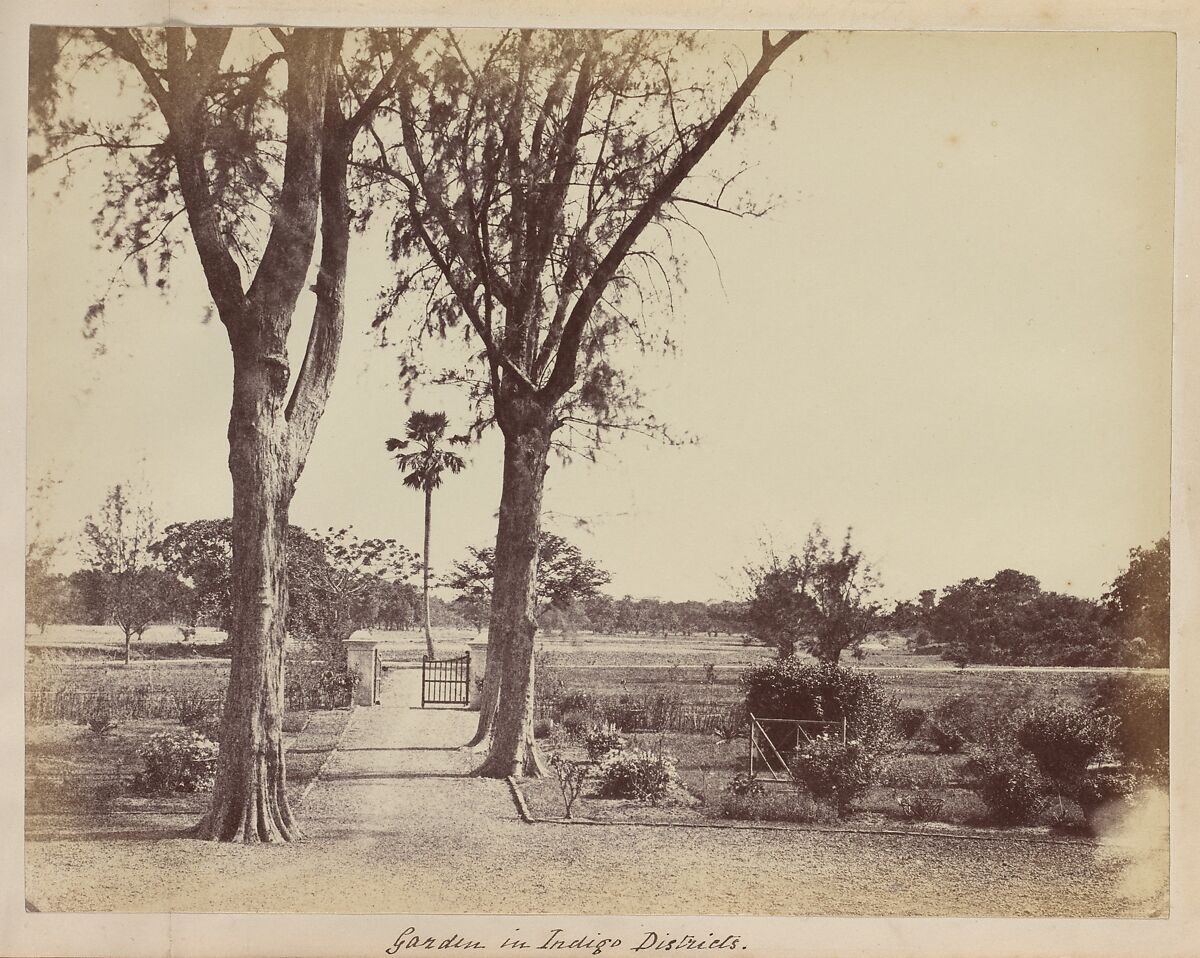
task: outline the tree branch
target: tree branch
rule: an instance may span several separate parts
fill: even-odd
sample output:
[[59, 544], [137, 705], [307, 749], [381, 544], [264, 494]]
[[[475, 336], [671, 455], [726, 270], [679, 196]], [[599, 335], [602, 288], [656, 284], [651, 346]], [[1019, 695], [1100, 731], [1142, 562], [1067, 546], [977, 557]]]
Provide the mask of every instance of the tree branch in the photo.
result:
[[552, 403], [563, 396], [575, 381], [579, 346], [584, 327], [603, 291], [640, 235], [729, 125], [779, 56], [804, 35], [806, 31], [791, 31], [773, 45], [764, 31], [762, 56], [753, 69], [714, 118], [701, 131], [693, 144], [684, 151], [623, 230], [596, 269], [575, 303], [564, 329], [551, 375], [538, 394]]

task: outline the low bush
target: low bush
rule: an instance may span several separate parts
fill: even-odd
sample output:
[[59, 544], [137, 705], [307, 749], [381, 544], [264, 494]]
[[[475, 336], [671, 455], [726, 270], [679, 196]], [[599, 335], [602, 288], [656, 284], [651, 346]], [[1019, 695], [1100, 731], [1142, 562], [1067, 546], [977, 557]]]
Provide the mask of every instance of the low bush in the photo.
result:
[[680, 783], [673, 759], [667, 755], [636, 749], [611, 754], [596, 768], [600, 783], [598, 793], [602, 798], [622, 798], [645, 802], [656, 803], [666, 798], [673, 789], [679, 787]]
[[898, 795], [896, 800], [905, 818], [916, 821], [933, 821], [938, 818], [945, 804], [945, 800], [927, 791], [920, 791], [907, 795]]
[[989, 811], [990, 820], [1001, 825], [1027, 824], [1037, 821], [1044, 807], [1044, 783], [1036, 763], [1030, 754], [1014, 750], [994, 751], [980, 750], [971, 756], [969, 769], [976, 779], [979, 794]]
[[894, 753], [881, 760], [876, 783], [884, 786], [903, 789], [913, 789], [944, 788], [951, 784], [953, 777], [953, 768], [949, 766], [949, 760], [940, 756], [906, 753]]
[[591, 710], [596, 703], [594, 694], [585, 690], [572, 689], [563, 691], [558, 694], [554, 702], [556, 709], [560, 715], [570, 712], [586, 712]]
[[549, 762], [556, 775], [567, 819], [572, 818], [572, 809], [594, 769], [593, 762], [573, 761], [556, 752], [551, 755]]
[[87, 726], [94, 735], [101, 737], [116, 729], [116, 724], [108, 713], [104, 712], [100, 712], [89, 716], [87, 720]]
[[1096, 813], [1105, 806], [1126, 799], [1137, 790], [1138, 782], [1136, 775], [1113, 769], [1096, 769], [1088, 772], [1079, 780], [1073, 796], [1081, 809], [1089, 828], [1094, 826]]
[[1113, 744], [1122, 759], [1128, 764], [1160, 780], [1166, 780], [1169, 749], [1169, 688], [1165, 685], [1153, 685], [1134, 676], [1106, 676], [1096, 682], [1089, 704], [1114, 718]]
[[804, 824], [827, 823], [836, 819], [836, 814], [831, 808], [814, 800], [809, 796], [790, 789], [785, 791], [763, 792], [760, 785], [760, 791], [743, 794], [727, 792], [723, 795], [718, 806], [718, 812], [722, 818], [745, 821], [788, 822]]
[[1012, 709], [1001, 706], [999, 702], [991, 698], [976, 696], [950, 695], [928, 714], [921, 735], [939, 752], [951, 754], [963, 753], [969, 746], [977, 745], [995, 749], [1007, 743], [1012, 737]]
[[[849, 737], [873, 744], [884, 741], [891, 733], [891, 704], [885, 695], [881, 681], [874, 673], [830, 664], [809, 664], [790, 656], [781, 660], [766, 662], [747, 670], [741, 677], [747, 711], [761, 718], [785, 718], [813, 721], [846, 722]], [[785, 735], [782, 729], [776, 734]]]
[[544, 739], [549, 737], [552, 733], [555, 727], [553, 722], [548, 719], [539, 719], [534, 722], [533, 731], [535, 739]]
[[571, 738], [580, 738], [595, 725], [590, 714], [584, 711], [570, 711], [562, 714], [560, 718], [559, 723], [566, 735]]
[[738, 796], [751, 796], [763, 794], [766, 788], [755, 778], [740, 772], [727, 784], [725, 790], [727, 794]]
[[317, 686], [318, 696], [321, 707], [328, 710], [349, 707], [352, 702], [353, 692], [361, 677], [356, 669], [336, 668], [326, 669], [321, 673]]
[[585, 732], [583, 736], [583, 744], [591, 762], [599, 762], [611, 754], [623, 750], [627, 744], [625, 740], [612, 726], [601, 728], [594, 728]]
[[893, 723], [897, 735], [904, 740], [912, 740], [918, 735], [926, 720], [926, 713], [924, 709], [917, 707], [898, 707], [892, 712]]
[[806, 744], [788, 764], [796, 781], [802, 784], [815, 799], [828, 803], [837, 811], [839, 817], [847, 812], [852, 804], [876, 779], [879, 765], [877, 756], [871, 748], [858, 741], [843, 742], [828, 738], [821, 738]]
[[155, 734], [141, 752], [144, 769], [136, 774], [132, 784], [136, 790], [144, 792], [194, 792], [212, 788], [218, 752], [218, 745], [196, 732], [170, 731]]
[[1110, 716], [1070, 705], [1056, 704], [1030, 708], [1019, 716], [1016, 737], [1020, 745], [1032, 754], [1042, 772], [1062, 790], [1068, 789], [1084, 775], [1090, 763], [1098, 757], [1111, 740], [1113, 723]]

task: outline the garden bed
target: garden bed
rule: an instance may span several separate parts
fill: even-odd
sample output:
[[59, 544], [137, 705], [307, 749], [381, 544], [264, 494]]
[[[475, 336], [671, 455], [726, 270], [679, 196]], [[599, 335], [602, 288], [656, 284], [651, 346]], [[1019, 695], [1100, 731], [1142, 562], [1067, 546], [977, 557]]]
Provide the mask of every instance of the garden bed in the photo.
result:
[[[111, 815], [170, 814], [197, 817], [207, 808], [209, 792], [141, 795], [132, 787], [132, 780], [143, 765], [139, 754], [155, 733], [185, 730], [179, 722], [163, 719], [135, 719], [117, 722], [111, 730], [99, 735], [86, 725], [58, 723], [29, 726], [26, 737], [25, 786], [27, 825], [36, 828], [36, 819], [42, 816], [91, 820]], [[285, 722], [289, 793], [293, 802], [299, 801], [337, 743], [350, 716], [350, 708], [302, 713], [286, 713]]]

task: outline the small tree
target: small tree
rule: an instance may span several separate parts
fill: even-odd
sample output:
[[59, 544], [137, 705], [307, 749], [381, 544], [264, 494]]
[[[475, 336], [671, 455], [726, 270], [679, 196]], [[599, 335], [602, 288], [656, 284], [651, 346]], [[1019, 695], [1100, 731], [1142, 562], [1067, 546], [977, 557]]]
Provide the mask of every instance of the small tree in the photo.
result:
[[[442, 412], [432, 413], [417, 411], [411, 414], [406, 425], [406, 439], [389, 438], [386, 443], [387, 449], [394, 453], [398, 468], [405, 473], [403, 482], [407, 487], [424, 493], [425, 506], [424, 519], [423, 583], [424, 625], [428, 658], [435, 658], [430, 626], [430, 602], [429, 585], [432, 497], [433, 491], [441, 485], [443, 472], [457, 474], [465, 468], [466, 460], [441, 445], [448, 427], [448, 417]], [[465, 436], [451, 436], [447, 441], [452, 444], [465, 444], [470, 440]]]
[[868, 599], [879, 583], [863, 553], [854, 547], [849, 527], [839, 550], [834, 550], [818, 524], [813, 526], [799, 556], [791, 555], [785, 561], [771, 551], [763, 564], [746, 568], [751, 585], [746, 614], [751, 634], [777, 648], [782, 659], [794, 655], [798, 643], [821, 662], [836, 664], [845, 650], [857, 651], [877, 621], [878, 605]]
[[135, 634], [139, 636], [161, 613], [163, 598], [160, 579], [156, 574], [150, 549], [155, 537], [155, 516], [149, 505], [132, 500], [125, 486], [117, 483], [109, 492], [100, 513], [88, 517], [85, 524], [83, 557], [91, 569], [99, 573], [106, 616], [121, 628], [124, 635], [124, 662], [130, 663], [130, 637]]

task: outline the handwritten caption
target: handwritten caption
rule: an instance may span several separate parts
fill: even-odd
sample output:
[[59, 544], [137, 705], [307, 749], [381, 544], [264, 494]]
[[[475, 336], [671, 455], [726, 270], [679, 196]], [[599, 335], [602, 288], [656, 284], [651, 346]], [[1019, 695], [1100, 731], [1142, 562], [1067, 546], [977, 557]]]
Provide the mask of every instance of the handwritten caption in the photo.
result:
[[510, 935], [489, 941], [473, 939], [459, 934], [441, 935], [423, 935], [414, 926], [408, 926], [383, 951], [390, 956], [420, 951], [459, 952], [556, 951], [597, 956], [612, 952], [629, 953], [653, 953], [709, 951], [738, 951], [747, 949], [739, 935], [681, 933], [661, 930], [639, 932], [628, 940], [596, 934], [582, 934], [562, 928], [553, 928], [548, 932], [526, 938], [520, 935], [520, 928], [515, 928]]

